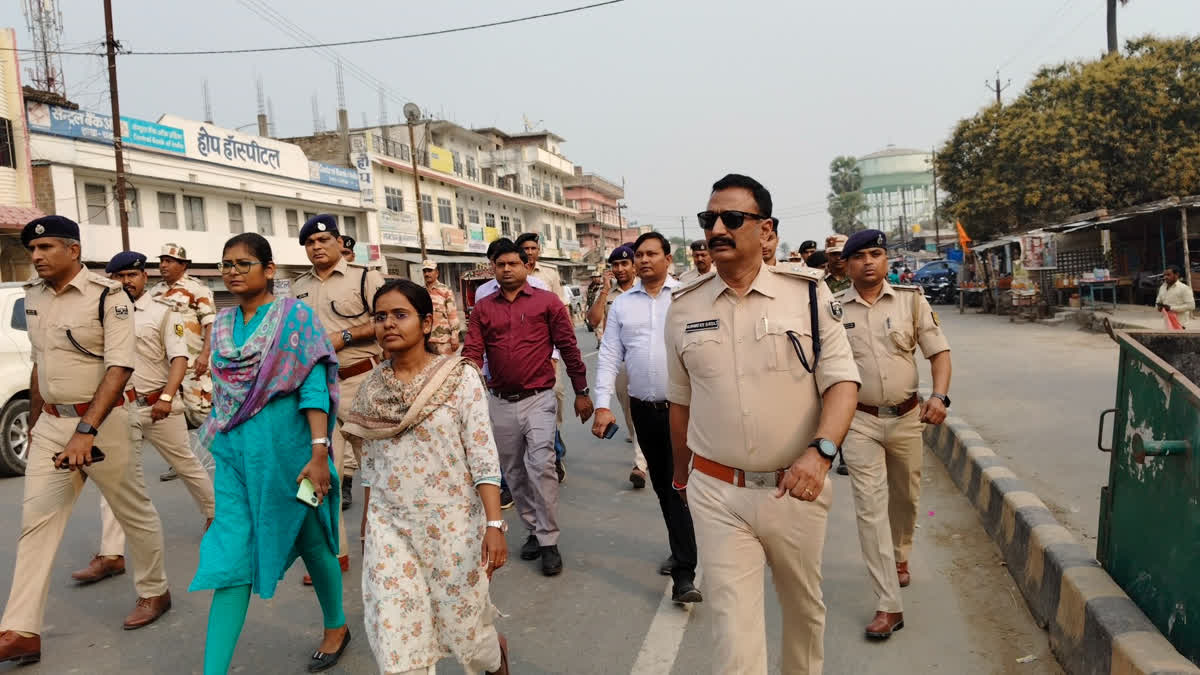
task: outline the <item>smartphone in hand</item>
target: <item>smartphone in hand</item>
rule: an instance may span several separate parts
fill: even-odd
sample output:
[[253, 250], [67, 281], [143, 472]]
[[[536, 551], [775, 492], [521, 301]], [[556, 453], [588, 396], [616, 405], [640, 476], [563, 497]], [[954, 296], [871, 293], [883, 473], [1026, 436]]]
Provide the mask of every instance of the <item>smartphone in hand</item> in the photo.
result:
[[620, 428], [615, 422], [610, 422], [606, 427], [603, 433], [603, 438], [607, 440], [612, 439]]
[[[91, 455], [90, 460], [92, 464], [105, 460], [106, 455], [98, 447], [94, 446], [91, 449]], [[56, 469], [64, 470], [68, 468], [68, 467], [60, 465], [60, 460], [64, 452], [60, 452], [53, 454], [52, 461]]]
[[320, 501], [315, 492], [314, 486], [308, 478], [304, 478], [301, 482], [295, 498], [301, 502], [314, 508], [318, 506]]

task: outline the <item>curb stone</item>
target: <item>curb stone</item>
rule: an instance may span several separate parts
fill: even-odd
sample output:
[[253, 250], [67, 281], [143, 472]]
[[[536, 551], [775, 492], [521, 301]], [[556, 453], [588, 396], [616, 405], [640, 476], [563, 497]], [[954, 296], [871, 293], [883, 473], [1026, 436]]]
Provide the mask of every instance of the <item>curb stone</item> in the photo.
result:
[[1109, 674], [1114, 675], [1200, 675], [1199, 669], [1178, 652], [1101, 567], [1094, 557], [1062, 526], [1042, 501], [996, 456], [985, 440], [960, 417], [950, 417], [941, 426], [926, 425], [924, 442], [945, 465], [952, 479], [977, 509], [985, 529], [1000, 549], [1009, 570], [1037, 623], [1048, 630], [1051, 648], [1065, 670], [1073, 675]]

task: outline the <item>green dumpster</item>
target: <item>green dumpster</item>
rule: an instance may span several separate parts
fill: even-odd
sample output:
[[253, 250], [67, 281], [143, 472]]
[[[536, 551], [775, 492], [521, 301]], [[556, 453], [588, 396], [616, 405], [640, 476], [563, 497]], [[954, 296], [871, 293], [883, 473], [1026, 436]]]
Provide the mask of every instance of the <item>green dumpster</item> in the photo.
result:
[[[1200, 333], [1132, 331], [1112, 334], [1120, 347], [1116, 407], [1101, 413], [1098, 446], [1111, 454], [1108, 486], [1102, 488], [1097, 556], [1105, 570], [1184, 656], [1200, 664], [1200, 455], [1200, 351]], [[1111, 447], [1103, 447], [1105, 416], [1113, 415]]]

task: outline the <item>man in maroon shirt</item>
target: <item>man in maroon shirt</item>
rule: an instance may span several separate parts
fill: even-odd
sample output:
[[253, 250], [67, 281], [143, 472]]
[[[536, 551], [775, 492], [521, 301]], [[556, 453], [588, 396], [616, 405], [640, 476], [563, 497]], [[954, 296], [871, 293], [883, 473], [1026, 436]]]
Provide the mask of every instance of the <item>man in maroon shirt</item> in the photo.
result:
[[520, 515], [530, 533], [520, 552], [523, 560], [541, 559], [543, 575], [554, 576], [562, 572], [562, 559], [557, 546], [558, 535], [557, 512], [559, 484], [555, 467], [554, 445], [557, 405], [554, 389], [556, 376], [549, 356], [556, 346], [563, 357], [575, 394], [574, 410], [585, 423], [594, 412], [586, 381], [586, 370], [574, 336], [574, 328], [567, 310], [557, 295], [526, 284], [528, 256], [511, 242], [498, 240], [493, 268], [501, 291], [478, 302], [471, 314], [462, 355], [482, 367], [485, 351], [489, 367], [489, 411], [503, 472]]

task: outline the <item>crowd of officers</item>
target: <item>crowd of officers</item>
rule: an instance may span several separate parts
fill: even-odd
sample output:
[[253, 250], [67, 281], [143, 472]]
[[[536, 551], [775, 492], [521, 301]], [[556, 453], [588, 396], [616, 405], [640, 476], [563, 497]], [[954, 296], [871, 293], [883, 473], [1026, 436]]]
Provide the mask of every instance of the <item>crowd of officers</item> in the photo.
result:
[[[820, 673], [825, 616], [820, 567], [833, 486], [827, 473], [840, 451], [850, 477], [862, 550], [879, 605], [864, 633], [883, 639], [905, 625], [900, 591], [913, 577], [909, 564], [919, 496], [923, 425], [942, 423], [949, 405], [950, 351], [937, 319], [919, 289], [888, 284], [886, 238], [875, 230], [830, 238], [823, 253], [807, 241], [795, 260], [777, 261], [778, 225], [767, 188], [748, 176], [730, 174], [713, 184], [706, 209], [697, 216], [706, 238], [689, 245], [695, 268], [678, 280], [669, 277], [670, 243], [654, 232], [610, 254], [610, 274], [589, 288], [587, 317], [602, 347], [592, 432], [602, 437], [616, 421], [610, 401], [620, 402], [634, 451], [629, 481], [639, 489], [650, 479], [662, 508], [671, 554], [659, 570], [674, 577], [676, 602], [706, 602], [713, 614], [713, 672], [766, 673], [767, 656], [763, 595], [765, 567], [769, 567], [784, 616], [783, 672]], [[67, 218], [50, 216], [30, 222], [21, 235], [40, 278], [27, 285], [26, 313], [33, 353], [31, 441], [13, 586], [0, 623], [0, 661], [37, 662], [52, 561], [86, 477], [94, 479], [103, 497], [101, 554], [74, 577], [86, 583], [124, 572], [127, 537], [138, 598], [123, 627], [133, 630], [154, 622], [172, 606], [163, 561], [162, 524], [147, 494], [140, 457], [142, 438], [153, 444], [187, 485], [206, 528], [213, 515], [212, 482], [188, 446], [188, 427], [210, 402], [211, 386], [205, 379], [214, 309], [211, 291], [188, 275], [185, 249], [167, 244], [159, 259], [164, 281], [147, 292], [146, 256], [131, 251], [116, 255], [101, 276], [81, 265], [79, 227]], [[299, 232], [312, 268], [291, 283], [291, 294], [313, 307], [338, 352], [341, 400], [352, 401], [362, 380], [385, 356], [373, 337], [368, 300], [385, 281], [378, 272], [350, 263], [335, 218], [319, 215]], [[574, 341], [551, 326], [543, 347], [554, 376], [537, 375], [537, 392], [557, 390], [543, 405], [552, 415], [538, 445], [559, 444], [563, 382], [554, 347], [565, 347], [578, 418], [587, 423], [593, 408]], [[530, 535], [521, 557], [542, 559], [545, 574], [561, 573], [556, 516], [542, 512], [555, 470], [531, 466], [528, 455], [519, 460], [542, 483], [519, 505]], [[503, 253], [524, 269], [506, 271], [488, 311], [501, 318], [508, 303], [539, 301], [531, 283], [537, 270], [535, 235], [533, 259], [511, 241]], [[459, 350], [457, 310], [432, 261], [422, 269], [435, 305], [434, 347], [444, 354]], [[359, 445], [334, 432], [334, 462], [349, 501]], [[505, 337], [503, 324], [472, 323], [473, 359], [500, 357], [480, 336]], [[920, 399], [915, 351], [931, 361], [932, 396]], [[525, 399], [492, 389], [496, 410]], [[694, 583], [696, 565], [704, 567], [704, 597]], [[343, 570], [349, 566], [344, 525], [340, 551]], [[554, 452], [539, 452], [537, 462], [562, 463]], [[513, 425], [524, 419], [514, 406]]]

